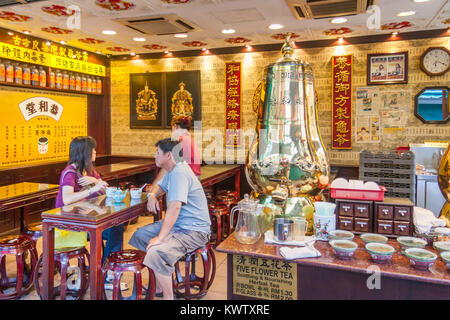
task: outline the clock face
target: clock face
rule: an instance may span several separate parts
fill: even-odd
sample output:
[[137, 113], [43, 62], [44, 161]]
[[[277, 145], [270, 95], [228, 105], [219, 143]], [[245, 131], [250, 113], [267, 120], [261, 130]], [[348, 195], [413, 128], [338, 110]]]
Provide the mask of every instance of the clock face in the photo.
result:
[[445, 50], [441, 48], [434, 48], [425, 53], [422, 60], [424, 69], [430, 74], [438, 74], [442, 73], [446, 71], [450, 68], [450, 54]]

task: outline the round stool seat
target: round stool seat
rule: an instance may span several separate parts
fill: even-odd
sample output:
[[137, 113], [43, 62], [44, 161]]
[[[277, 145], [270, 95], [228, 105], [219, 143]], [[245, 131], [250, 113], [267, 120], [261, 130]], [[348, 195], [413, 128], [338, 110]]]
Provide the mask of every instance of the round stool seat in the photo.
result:
[[212, 222], [215, 224], [212, 224], [213, 230], [212, 234], [215, 234], [215, 245], [221, 244], [222, 239], [226, 237], [224, 236], [229, 234], [229, 219], [230, 211], [229, 206], [223, 203], [214, 202], [208, 205], [209, 214], [213, 217]]
[[[0, 300], [7, 299], [15, 299], [19, 298], [29, 291], [32, 287], [33, 281], [33, 274], [36, 266], [37, 258], [37, 251], [34, 243], [28, 235], [18, 235], [16, 236], [8, 236], [0, 238]], [[17, 273], [16, 278], [9, 278], [7, 274], [6, 265], [6, 259], [7, 255], [15, 255]], [[10, 288], [15, 288], [12, 293], [5, 293], [5, 290]], [[28, 264], [26, 256], [30, 255], [30, 260]]]
[[[89, 286], [89, 279], [88, 268], [85, 261], [89, 261], [89, 253], [85, 247], [68, 247], [64, 248], [55, 249], [54, 258], [56, 271], [60, 273], [60, 284], [54, 288], [53, 296], [60, 296], [60, 300], [66, 300], [67, 294], [71, 296], [76, 300], [81, 300], [85, 294]], [[42, 276], [41, 271], [43, 260], [43, 255], [41, 255], [36, 266], [34, 277], [34, 285], [38, 295], [42, 299], [40, 291], [42, 287], [40, 280]], [[69, 274], [69, 270], [73, 268], [69, 263], [69, 259], [77, 259], [77, 263], [78, 271], [71, 274]], [[67, 282], [72, 280], [73, 277], [75, 279], [76, 287], [69, 287]]]
[[[143, 297], [146, 300], [154, 300], [156, 285], [154, 274], [152, 270], [143, 264], [146, 253], [144, 251], [129, 249], [127, 250], [122, 250], [111, 253], [106, 259], [102, 268], [102, 276], [103, 282], [105, 282], [108, 271], [112, 271], [114, 275], [113, 284], [113, 293], [112, 300], [128, 300], [133, 299], [141, 300]], [[120, 283], [120, 279], [124, 271], [132, 271], [134, 274], [134, 283], [132, 296], [126, 299], [121, 295]], [[144, 297], [142, 283], [142, 276], [141, 274], [143, 269], [147, 269], [149, 273], [149, 285]], [[103, 298], [107, 300], [104, 286], [102, 287], [103, 293]]]
[[42, 229], [42, 225], [39, 221], [38, 223], [28, 224], [30, 225], [25, 226], [24, 230], [24, 234], [29, 235], [32, 240], [36, 242], [38, 238], [42, 237], [43, 233]]
[[220, 203], [225, 204], [229, 206], [233, 206], [237, 204], [238, 200], [237, 202], [235, 195], [223, 194], [221, 195], [216, 195], [215, 200], [216, 203]]
[[[173, 279], [173, 287], [175, 296], [179, 298], [183, 298], [187, 300], [200, 298], [206, 295], [208, 290], [211, 286], [215, 277], [216, 267], [216, 262], [214, 252], [209, 244], [193, 251], [189, 252], [175, 264], [175, 273]], [[201, 255], [202, 260], [203, 273], [196, 274], [196, 255]], [[184, 260], [184, 267], [185, 271], [183, 276], [180, 270], [180, 261]]]
[[237, 191], [227, 190], [221, 190], [217, 192], [217, 196], [227, 195], [229, 196], [233, 196], [237, 202], [238, 200], [239, 202], [239, 197], [240, 197], [239, 193]]

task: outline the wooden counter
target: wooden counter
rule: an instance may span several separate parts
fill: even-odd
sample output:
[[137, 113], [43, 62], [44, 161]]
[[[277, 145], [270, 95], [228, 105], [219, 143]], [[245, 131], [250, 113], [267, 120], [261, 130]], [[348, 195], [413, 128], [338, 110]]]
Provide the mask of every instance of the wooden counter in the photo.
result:
[[[450, 299], [450, 272], [440, 257], [436, 261], [429, 271], [418, 271], [411, 266], [408, 258], [400, 253], [400, 247], [396, 240], [389, 240], [388, 244], [392, 245], [397, 251], [394, 255], [392, 261], [386, 265], [374, 263], [364, 248], [364, 242], [356, 235], [354, 240], [359, 246], [352, 260], [347, 261], [336, 259], [332, 249], [328, 242], [316, 241], [314, 247], [320, 251], [322, 256], [318, 258], [307, 258], [288, 261], [295, 264], [297, 268], [296, 273], [296, 299], [303, 299]], [[227, 253], [228, 287], [228, 299], [250, 299], [254, 292], [258, 295], [256, 284], [253, 293], [246, 295], [238, 295], [233, 287], [236, 282], [233, 276], [237, 267], [233, 260], [233, 256], [239, 256], [261, 258], [270, 261], [287, 261], [281, 255], [279, 249], [283, 246], [264, 244], [263, 238], [253, 245], [245, 245], [238, 242], [233, 234], [216, 248], [217, 251]], [[380, 276], [379, 288], [369, 289], [368, 284], [373, 282], [375, 270]], [[432, 247], [426, 247], [431, 251], [436, 252]], [[268, 300], [273, 296], [269, 295]]]

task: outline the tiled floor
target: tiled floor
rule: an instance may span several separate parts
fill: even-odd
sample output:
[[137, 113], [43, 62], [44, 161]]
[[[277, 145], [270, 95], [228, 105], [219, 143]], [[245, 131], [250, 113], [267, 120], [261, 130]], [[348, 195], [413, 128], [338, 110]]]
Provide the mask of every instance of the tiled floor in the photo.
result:
[[[201, 299], [203, 300], [225, 300], [227, 297], [227, 284], [226, 261], [226, 254], [214, 251], [216, 260], [216, 275], [213, 283], [206, 296]], [[124, 249], [133, 248], [128, 243], [128, 241], [136, 229], [153, 221], [152, 217], [141, 216], [136, 224], [130, 225], [127, 228], [124, 235]], [[16, 271], [15, 260], [8, 256], [7, 263], [7, 271], [9, 277], [13, 277]], [[39, 300], [39, 297], [34, 289], [31, 292], [21, 298], [21, 300]], [[122, 280], [128, 283], [132, 288], [133, 280], [131, 273], [123, 275]], [[37, 247], [39, 255], [42, 253], [42, 239], [39, 239], [37, 243]], [[125, 297], [131, 295], [131, 290], [122, 291]], [[144, 285], [146, 284], [147, 278], [144, 273], [143, 277]], [[89, 299], [89, 289], [84, 298], [85, 299]], [[111, 296], [111, 291], [107, 291], [108, 298]], [[163, 299], [157, 297], [154, 299]], [[75, 265], [75, 261], [71, 263]]]

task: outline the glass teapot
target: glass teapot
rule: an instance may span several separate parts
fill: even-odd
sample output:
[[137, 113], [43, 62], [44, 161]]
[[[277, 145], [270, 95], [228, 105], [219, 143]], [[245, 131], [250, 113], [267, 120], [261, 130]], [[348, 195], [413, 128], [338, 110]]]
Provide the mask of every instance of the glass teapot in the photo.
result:
[[239, 213], [234, 233], [236, 238], [238, 242], [245, 244], [252, 244], [258, 241], [261, 236], [261, 232], [259, 224], [259, 219], [258, 217], [259, 213], [257, 209], [259, 202], [258, 200], [251, 200], [247, 194], [245, 194], [243, 199], [232, 209], [231, 214], [231, 223], [235, 222], [234, 221], [234, 215], [237, 210]]

